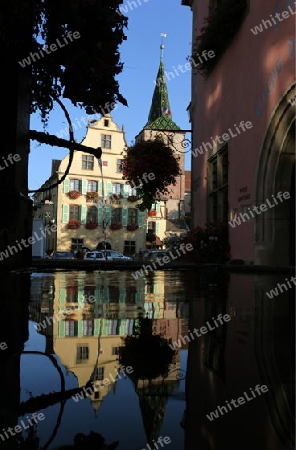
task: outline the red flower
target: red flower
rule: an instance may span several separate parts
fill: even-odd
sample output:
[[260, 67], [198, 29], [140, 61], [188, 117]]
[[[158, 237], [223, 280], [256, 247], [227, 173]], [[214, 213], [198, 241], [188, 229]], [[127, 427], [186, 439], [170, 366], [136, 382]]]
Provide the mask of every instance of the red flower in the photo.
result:
[[81, 196], [81, 193], [80, 192], [75, 190], [70, 190], [68, 194], [71, 199], [76, 199]]
[[98, 227], [98, 223], [96, 222], [88, 222], [87, 224], [86, 222], [85, 228], [88, 229], [94, 229]]
[[[179, 164], [179, 158], [175, 157], [173, 150], [169, 147], [165, 145], [163, 141], [159, 139], [155, 139], [136, 143], [127, 150], [123, 165], [123, 178], [129, 181], [131, 186], [134, 182], [137, 186], [141, 180], [142, 184], [139, 194], [139, 198], [142, 202], [141, 206], [146, 209], [150, 209], [151, 205], [155, 202], [157, 194], [166, 194], [170, 185], [176, 184], [177, 178], [181, 174]], [[153, 180], [143, 180], [142, 177], [145, 172], [154, 175]]]
[[139, 226], [137, 225], [132, 224], [128, 224], [127, 227], [127, 231], [134, 231], [138, 230]]
[[88, 192], [86, 193], [86, 197], [89, 199], [94, 199], [98, 198], [98, 192], [94, 191], [95, 192]]
[[111, 224], [110, 227], [111, 230], [118, 230], [122, 228], [122, 224]]
[[77, 220], [73, 219], [69, 221], [67, 225], [67, 228], [70, 229], [78, 229], [80, 226], [80, 222]]

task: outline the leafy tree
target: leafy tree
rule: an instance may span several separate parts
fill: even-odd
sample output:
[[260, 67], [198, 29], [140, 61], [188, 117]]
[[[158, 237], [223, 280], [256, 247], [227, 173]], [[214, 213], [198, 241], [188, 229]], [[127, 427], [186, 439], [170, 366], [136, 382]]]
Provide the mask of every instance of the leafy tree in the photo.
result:
[[[12, 0], [0, 0], [0, 53], [2, 64], [1, 102], [4, 114], [1, 121], [2, 141], [0, 155], [4, 157], [10, 152], [20, 155], [21, 161], [8, 167], [1, 174], [0, 192], [3, 200], [3, 210], [10, 211], [13, 203], [13, 211], [3, 218], [0, 229], [0, 250], [4, 250], [18, 240], [27, 239], [32, 233], [32, 203], [28, 193], [28, 180], [28, 157], [30, 150], [30, 140], [34, 139], [47, 145], [64, 147], [70, 149], [69, 164], [64, 175], [65, 177], [70, 169], [74, 150], [89, 152], [100, 158], [102, 149], [89, 148], [75, 142], [70, 118], [62, 99], [67, 98], [74, 106], [83, 107], [88, 115], [99, 111], [107, 104], [114, 106], [117, 101], [127, 105], [126, 101], [119, 91], [119, 86], [116, 78], [124, 67], [120, 60], [119, 47], [126, 38], [124, 31], [127, 26], [127, 18], [120, 13], [118, 9], [123, 0]], [[29, 130], [30, 114], [40, 110], [42, 122], [46, 123], [55, 101], [63, 110], [69, 125], [69, 141], [46, 133]], [[1, 265], [22, 267], [31, 264], [32, 251], [29, 247], [1, 262]], [[67, 38], [69, 32], [79, 34], [79, 38], [71, 41]], [[51, 50], [52, 43], [58, 46], [55, 50]], [[43, 45], [48, 46], [46, 52]], [[61, 184], [63, 178], [56, 183]], [[64, 46], [59, 46], [58, 41]]]
[[[40, 111], [44, 120], [53, 107], [53, 99], [66, 97], [76, 106], [84, 107], [88, 115], [98, 111], [107, 103], [127, 103], [120, 93], [116, 76], [122, 71], [123, 65], [120, 61], [119, 46], [126, 38], [123, 30], [127, 25], [127, 18], [119, 12], [119, 6], [123, 0], [109, 0], [105, 2], [98, 0], [64, 0], [60, 2], [49, 0], [16, 0], [12, 2], [8, 0], [1, 0], [0, 7], [0, 42], [10, 53], [13, 49], [13, 56], [18, 64], [26, 58], [30, 57], [31, 63], [21, 70], [30, 74], [31, 84], [31, 99], [30, 112]], [[57, 48], [54, 52], [49, 49], [52, 44], [56, 44]], [[72, 39], [74, 31], [79, 38]], [[43, 49], [47, 46], [47, 52]]]

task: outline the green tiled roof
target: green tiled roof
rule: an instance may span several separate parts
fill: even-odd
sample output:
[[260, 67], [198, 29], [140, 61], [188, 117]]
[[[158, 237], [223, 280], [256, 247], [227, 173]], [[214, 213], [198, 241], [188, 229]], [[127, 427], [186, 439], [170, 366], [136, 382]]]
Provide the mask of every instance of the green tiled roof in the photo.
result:
[[147, 124], [145, 125], [144, 129], [157, 129], [176, 130], [181, 129], [173, 122], [172, 117], [168, 95], [167, 85], [166, 84], [164, 66], [162, 56], [161, 58], [157, 76], [155, 89], [154, 91], [150, 110]]
[[155, 120], [156, 121], [150, 122], [149, 122], [145, 125], [144, 129], [171, 130], [180, 130], [180, 127], [175, 124], [169, 117], [160, 117]]

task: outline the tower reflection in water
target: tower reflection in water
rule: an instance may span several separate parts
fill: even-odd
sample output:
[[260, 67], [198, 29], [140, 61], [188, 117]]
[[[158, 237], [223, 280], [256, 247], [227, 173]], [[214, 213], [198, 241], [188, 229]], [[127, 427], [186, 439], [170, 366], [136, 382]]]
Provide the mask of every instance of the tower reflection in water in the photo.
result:
[[[77, 386], [86, 387], [91, 382], [94, 387], [93, 392], [84, 389], [96, 415], [106, 396], [111, 392], [115, 393], [120, 371], [119, 350], [123, 343], [123, 337], [134, 333], [141, 315], [151, 320], [153, 333], [161, 334], [169, 342], [175, 341], [179, 334], [186, 333], [188, 306], [183, 302], [184, 293], [178, 280], [166, 287], [165, 274], [155, 280], [153, 273], [147, 279], [131, 282], [129, 273], [116, 273], [116, 277], [92, 272], [60, 272], [51, 277], [32, 277], [30, 312], [32, 321], [37, 324], [46, 323], [46, 328], [38, 326], [39, 332], [46, 337], [46, 353], [56, 355], [62, 366], [66, 368], [66, 374], [73, 373], [77, 379]], [[166, 403], [169, 397], [179, 384], [180, 362], [180, 353], [178, 352], [166, 376], [153, 379], [138, 379], [130, 377], [139, 399], [139, 406], [146, 436], [144, 442], [151, 442], [157, 438], [163, 422]], [[95, 298], [94, 302], [88, 303], [87, 298]]]

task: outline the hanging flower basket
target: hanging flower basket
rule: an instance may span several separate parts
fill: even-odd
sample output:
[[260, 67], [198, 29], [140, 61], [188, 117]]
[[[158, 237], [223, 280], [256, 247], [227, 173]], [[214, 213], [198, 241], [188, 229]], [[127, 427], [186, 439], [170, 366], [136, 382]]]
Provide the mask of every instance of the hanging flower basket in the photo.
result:
[[129, 196], [127, 197], [127, 201], [131, 202], [135, 202], [139, 200], [138, 196], [134, 195]]
[[154, 243], [156, 240], [156, 235], [153, 231], [153, 230], [150, 231], [149, 229], [148, 232], [146, 234], [146, 242]]
[[123, 198], [124, 197], [120, 194], [112, 194], [110, 197], [111, 200], [118, 200]]
[[159, 377], [167, 377], [170, 365], [175, 362], [177, 352], [170, 347], [169, 340], [158, 334], [153, 334], [152, 330], [153, 320], [146, 318], [138, 318], [139, 329], [132, 335], [128, 335], [124, 338], [122, 338], [124, 345], [119, 348], [119, 360], [122, 365], [134, 367], [131, 377], [136, 380], [139, 379], [153, 379]]
[[76, 199], [81, 196], [81, 193], [79, 191], [73, 190], [71, 192], [70, 190], [68, 194], [71, 199]]
[[[179, 165], [180, 157], [175, 156], [173, 149], [166, 145], [159, 137], [154, 140], [140, 141], [126, 150], [126, 154], [123, 163], [123, 179], [128, 181], [131, 186], [137, 185], [137, 194], [141, 203], [136, 206], [140, 211], [150, 210], [152, 205], [160, 195], [165, 195], [170, 193], [170, 186], [176, 185], [178, 177], [182, 174]], [[142, 178], [144, 173], [154, 175], [151, 177]], [[141, 183], [139, 186], [139, 179]]]
[[94, 191], [95, 192], [87, 192], [86, 194], [86, 198], [89, 199], [97, 199], [98, 197], [98, 192]]
[[73, 219], [69, 221], [67, 227], [69, 229], [78, 229], [80, 226], [81, 225], [79, 221], [75, 219]]
[[98, 223], [96, 222], [88, 222], [87, 224], [86, 222], [85, 228], [88, 229], [94, 229], [98, 227]]
[[110, 227], [111, 230], [117, 230], [122, 229], [122, 224], [111, 224]]
[[139, 229], [139, 226], [137, 225], [132, 224], [128, 224], [127, 227], [127, 231], [135, 231]]

